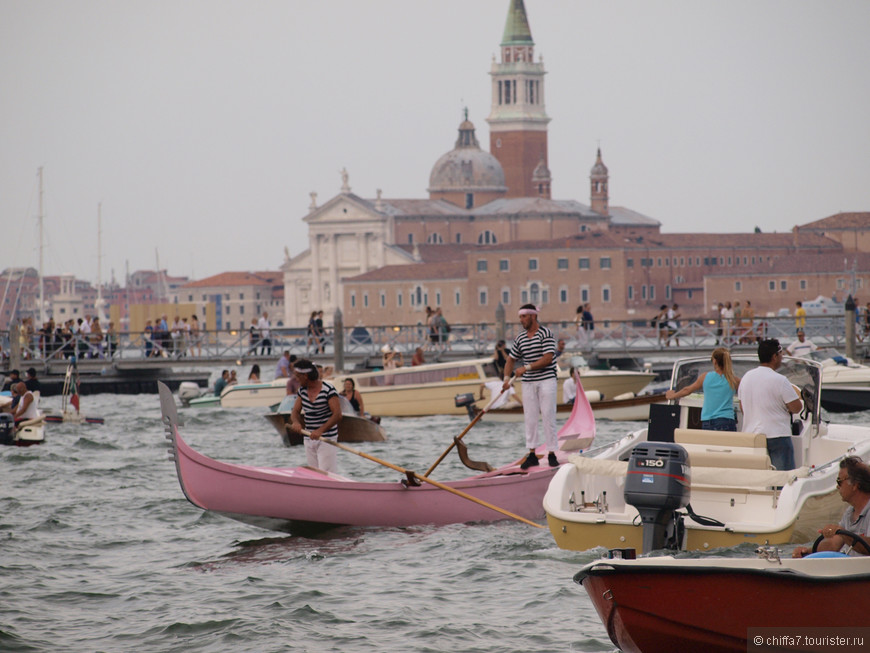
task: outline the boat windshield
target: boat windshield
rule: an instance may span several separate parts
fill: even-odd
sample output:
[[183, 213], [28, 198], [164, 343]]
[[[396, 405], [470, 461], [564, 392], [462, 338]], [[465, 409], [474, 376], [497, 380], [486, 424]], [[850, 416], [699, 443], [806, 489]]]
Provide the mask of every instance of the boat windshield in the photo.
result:
[[[793, 385], [800, 389], [801, 397], [810, 408], [813, 414], [813, 421], [818, 421], [819, 417], [820, 395], [820, 367], [817, 363], [798, 358], [785, 357], [777, 372], [786, 376]], [[672, 389], [679, 390], [692, 384], [702, 373], [713, 370], [712, 363], [709, 358], [678, 361], [675, 365], [672, 380]], [[741, 379], [748, 371], [758, 367], [758, 359], [754, 356], [733, 356], [732, 363], [734, 374]]]
[[356, 380], [357, 386], [362, 387], [413, 385], [462, 381], [479, 379], [483, 381], [486, 376], [496, 377], [495, 365], [489, 362], [481, 366], [482, 370], [476, 365], [458, 363], [454, 366], [438, 367], [433, 369], [424, 367], [403, 367], [370, 374], [360, 375]]
[[831, 348], [826, 348], [810, 352], [809, 356], [810, 356], [812, 360], [818, 361], [823, 363], [828, 360], [832, 361], [836, 364], [846, 365], [849, 361], [846, 357], [836, 350]]

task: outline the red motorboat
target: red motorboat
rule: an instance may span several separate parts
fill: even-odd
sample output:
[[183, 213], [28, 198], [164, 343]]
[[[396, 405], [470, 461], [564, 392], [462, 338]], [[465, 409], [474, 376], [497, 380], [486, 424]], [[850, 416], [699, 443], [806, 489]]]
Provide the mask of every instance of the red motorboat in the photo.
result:
[[[834, 629], [867, 626], [867, 611], [870, 592], [870, 556], [846, 556], [794, 559], [781, 559], [776, 552], [757, 559], [710, 557], [694, 558], [655, 557], [635, 560], [604, 559], [586, 565], [574, 578], [588, 593], [611, 639], [623, 652], [670, 653], [677, 651], [702, 651], [706, 653], [747, 652], [747, 637], [757, 628], [790, 628], [823, 627], [829, 635], [835, 634]], [[795, 648], [790, 650], [819, 650]]]

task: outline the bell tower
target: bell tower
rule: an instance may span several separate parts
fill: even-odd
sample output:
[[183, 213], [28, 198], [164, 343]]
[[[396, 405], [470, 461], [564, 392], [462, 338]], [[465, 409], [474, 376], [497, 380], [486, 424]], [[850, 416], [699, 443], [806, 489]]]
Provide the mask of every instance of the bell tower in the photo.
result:
[[[500, 62], [493, 61], [490, 74], [492, 81], [492, 108], [487, 120], [490, 127], [490, 151], [500, 162], [504, 171], [508, 197], [533, 197], [541, 195], [540, 164], [547, 170], [547, 126], [550, 120], [545, 111], [544, 98], [544, 67], [542, 61], [534, 63], [534, 46], [523, 0], [511, 0], [500, 50]], [[536, 168], [539, 179], [535, 179]], [[549, 183], [545, 191], [549, 194]]]
[[591, 210], [605, 216], [609, 214], [609, 196], [608, 191], [609, 173], [607, 168], [602, 159], [600, 147], [599, 146], [596, 161], [590, 173], [590, 192]]

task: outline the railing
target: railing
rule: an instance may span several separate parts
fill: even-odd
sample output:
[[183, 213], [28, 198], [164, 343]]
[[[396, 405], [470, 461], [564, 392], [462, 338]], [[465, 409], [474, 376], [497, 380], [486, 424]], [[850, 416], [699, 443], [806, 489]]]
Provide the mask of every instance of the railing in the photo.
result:
[[[273, 328], [268, 339], [258, 337], [252, 339], [247, 331], [202, 331], [198, 334], [170, 333], [147, 337], [141, 332], [112, 334], [95, 341], [91, 335], [73, 335], [65, 339], [45, 339], [38, 333], [19, 340], [21, 360], [47, 364], [76, 356], [81, 360], [125, 361], [159, 359], [193, 360], [198, 359], [236, 360], [278, 357], [285, 350], [301, 357], [334, 356], [334, 332], [329, 328], [321, 336], [310, 336], [305, 328]], [[566, 341], [566, 349], [607, 354], [642, 354], [656, 351], [705, 350], [721, 345], [731, 348], [753, 348], [758, 338], [778, 338], [785, 346], [795, 338], [795, 321], [793, 317], [757, 318], [751, 326], [728, 321], [721, 325], [708, 319], [681, 320], [676, 330], [654, 327], [647, 321], [603, 321], [595, 323], [594, 329], [581, 334], [572, 321], [548, 323], [555, 336]], [[426, 325], [392, 325], [346, 327], [342, 330], [344, 354], [351, 357], [380, 357], [383, 346], [388, 345], [410, 356], [419, 346], [432, 358], [450, 352], [460, 355], [484, 356], [492, 353], [500, 329], [497, 323], [451, 324], [451, 331], [433, 338]], [[841, 315], [807, 316], [804, 329], [808, 338], [819, 347], [845, 348], [845, 317]], [[3, 360], [8, 360], [10, 349], [10, 331], [0, 332]], [[516, 335], [519, 325], [509, 321], [500, 330], [508, 342]], [[859, 324], [856, 332], [861, 343], [870, 344], [869, 334]]]

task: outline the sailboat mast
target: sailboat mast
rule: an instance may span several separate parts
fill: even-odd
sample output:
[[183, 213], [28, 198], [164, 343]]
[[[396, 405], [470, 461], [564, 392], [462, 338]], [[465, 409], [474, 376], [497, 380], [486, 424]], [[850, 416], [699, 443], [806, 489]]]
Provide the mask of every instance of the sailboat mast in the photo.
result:
[[39, 245], [39, 268], [38, 272], [39, 282], [39, 304], [40, 326], [45, 324], [46, 320], [46, 314], [44, 292], [43, 265], [43, 220], [44, 216], [43, 209], [43, 168], [41, 165], [38, 169], [39, 186], [38, 191], [38, 223]]
[[104, 321], [103, 309], [102, 286], [101, 266], [102, 264], [101, 230], [101, 201], [98, 205], [98, 232], [97, 236], [98, 256], [97, 260], [98, 264], [97, 277], [97, 297], [96, 304], [98, 315], [101, 321]]

